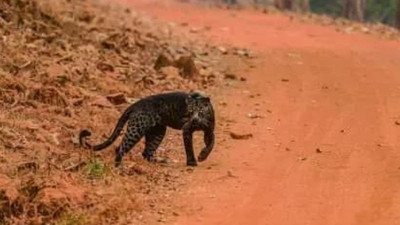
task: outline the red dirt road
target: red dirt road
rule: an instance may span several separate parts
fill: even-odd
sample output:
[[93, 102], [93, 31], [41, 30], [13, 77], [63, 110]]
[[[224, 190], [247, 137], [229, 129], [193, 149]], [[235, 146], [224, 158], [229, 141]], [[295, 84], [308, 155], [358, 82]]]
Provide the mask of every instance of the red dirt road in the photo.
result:
[[[292, 22], [286, 17], [251, 11], [233, 11], [214, 9], [166, 1], [141, 1], [117, 0], [121, 3], [165, 21], [188, 23], [190, 27], [209, 27], [201, 33], [215, 42], [248, 47], [261, 53], [260, 63], [254, 69], [241, 75], [249, 80], [233, 88], [225, 88], [217, 93], [214, 102], [226, 101], [226, 106], [218, 105], [219, 121], [222, 127], [218, 132], [218, 141], [215, 150], [207, 161], [200, 165], [194, 172], [192, 182], [179, 200], [179, 217], [172, 224], [192, 225], [197, 224], [270, 224], [299, 225], [342, 224], [355, 225], [380, 224], [385, 225], [400, 224], [400, 115], [400, 42], [383, 40], [368, 35], [338, 33], [335, 28]], [[229, 137], [228, 131], [253, 134], [253, 138], [246, 140], [234, 140]], [[254, 113], [263, 117], [254, 119], [247, 118], [247, 113]]]

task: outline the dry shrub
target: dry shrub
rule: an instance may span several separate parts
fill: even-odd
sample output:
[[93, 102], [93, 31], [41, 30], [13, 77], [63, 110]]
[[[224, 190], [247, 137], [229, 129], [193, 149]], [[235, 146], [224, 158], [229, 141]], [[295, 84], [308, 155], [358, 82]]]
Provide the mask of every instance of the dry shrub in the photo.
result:
[[41, 88], [36, 88], [28, 95], [28, 99], [37, 101], [46, 104], [52, 105], [54, 106], [65, 107], [69, 105], [69, 103], [65, 95], [63, 94], [57, 89], [53, 87], [39, 87]]
[[[44, 182], [31, 176], [29, 179], [23, 180], [18, 183], [8, 181], [7, 183], [3, 181], [0, 187], [0, 224], [13, 224], [17, 222], [21, 222], [25, 224], [38, 224], [34, 222], [41, 221], [46, 224], [47, 222], [52, 221], [60, 217], [63, 213], [67, 211], [69, 207], [69, 202], [67, 196], [63, 195], [58, 191], [53, 189], [46, 189]], [[2, 174], [2, 176], [3, 179], [11, 180]]]

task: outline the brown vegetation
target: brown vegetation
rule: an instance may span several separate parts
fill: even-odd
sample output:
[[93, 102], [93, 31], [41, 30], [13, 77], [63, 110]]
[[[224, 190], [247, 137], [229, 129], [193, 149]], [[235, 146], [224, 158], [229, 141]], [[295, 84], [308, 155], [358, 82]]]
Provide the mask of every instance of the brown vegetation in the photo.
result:
[[346, 18], [357, 21], [362, 21], [364, 20], [365, 0], [344, 0], [343, 3], [343, 13]]
[[310, 11], [309, 0], [275, 0], [275, 7], [276, 7], [281, 10], [289, 10], [297, 12], [301, 12], [304, 13]]
[[397, 8], [396, 21], [396, 25], [399, 30], [400, 28], [400, 0], [398, 0], [397, 3]]

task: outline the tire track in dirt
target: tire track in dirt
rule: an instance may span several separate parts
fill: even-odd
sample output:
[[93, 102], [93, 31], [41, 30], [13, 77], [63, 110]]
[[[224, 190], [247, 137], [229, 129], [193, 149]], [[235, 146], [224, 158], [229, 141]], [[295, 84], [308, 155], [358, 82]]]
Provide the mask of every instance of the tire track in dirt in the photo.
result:
[[[182, 193], [180, 215], [174, 224], [340, 224], [400, 224], [399, 210], [400, 159], [398, 134], [400, 127], [395, 125], [395, 119], [400, 120], [400, 108], [397, 103], [400, 92], [398, 86], [400, 82], [400, 45], [398, 41], [386, 41], [364, 35], [348, 35], [336, 32], [333, 27], [324, 27], [292, 22], [287, 18], [277, 15], [266, 15], [248, 10], [239, 12], [205, 8], [166, 1], [138, 1], [132, 2], [121, 0], [119, 2], [164, 20], [199, 27], [210, 27], [202, 34], [216, 42], [249, 47], [262, 52], [261, 62], [255, 70], [242, 74], [248, 78], [246, 84], [218, 91], [215, 102], [226, 101], [228, 106], [219, 108], [219, 119], [224, 125], [220, 128], [217, 147], [210, 159], [195, 170], [187, 191]], [[254, 138], [244, 141], [230, 140], [228, 131], [252, 132]], [[244, 116], [257, 107], [264, 118], [251, 120]], [[251, 99], [249, 93], [261, 95]]]

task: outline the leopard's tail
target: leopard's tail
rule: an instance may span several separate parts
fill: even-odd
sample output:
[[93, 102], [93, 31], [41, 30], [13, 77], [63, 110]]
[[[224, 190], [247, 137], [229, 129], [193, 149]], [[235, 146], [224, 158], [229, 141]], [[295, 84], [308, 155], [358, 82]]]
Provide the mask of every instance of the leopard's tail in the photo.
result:
[[111, 135], [107, 140], [100, 144], [92, 146], [92, 145], [88, 143], [85, 139], [90, 136], [91, 136], [91, 132], [90, 131], [85, 129], [80, 132], [79, 137], [79, 141], [80, 145], [86, 148], [91, 149], [95, 151], [99, 151], [109, 146], [116, 140], [118, 136], [121, 132], [125, 124], [129, 118], [129, 113], [130, 115], [131, 110], [129, 107], [123, 114], [118, 121]]

